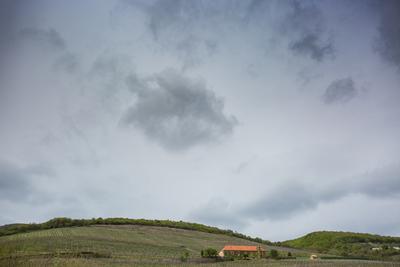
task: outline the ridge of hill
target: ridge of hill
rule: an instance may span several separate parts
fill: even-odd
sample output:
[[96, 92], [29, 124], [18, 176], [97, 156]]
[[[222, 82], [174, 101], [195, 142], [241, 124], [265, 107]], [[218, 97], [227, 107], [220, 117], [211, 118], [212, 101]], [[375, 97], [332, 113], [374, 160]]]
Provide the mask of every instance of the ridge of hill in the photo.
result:
[[373, 234], [335, 231], [316, 231], [295, 239], [282, 242], [277, 242], [278, 245], [281, 245], [294, 248], [318, 251], [318, 252], [349, 257], [356, 257], [372, 259], [383, 259], [400, 260], [400, 237], [382, 236]]

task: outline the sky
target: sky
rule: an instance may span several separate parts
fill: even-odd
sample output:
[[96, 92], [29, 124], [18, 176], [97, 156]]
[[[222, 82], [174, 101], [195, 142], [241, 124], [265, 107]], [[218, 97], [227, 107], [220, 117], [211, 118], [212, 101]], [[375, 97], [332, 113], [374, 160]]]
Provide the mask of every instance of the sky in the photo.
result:
[[0, 6], [0, 223], [41, 222], [56, 217], [88, 218], [97, 217], [119, 217], [182, 220], [203, 223], [274, 241], [291, 239], [312, 231], [331, 230], [363, 232], [400, 236], [400, 15], [400, 2], [395, 0], [312, 1], [282, 0], [86, 0], [82, 1], [40, 0], [2, 0]]

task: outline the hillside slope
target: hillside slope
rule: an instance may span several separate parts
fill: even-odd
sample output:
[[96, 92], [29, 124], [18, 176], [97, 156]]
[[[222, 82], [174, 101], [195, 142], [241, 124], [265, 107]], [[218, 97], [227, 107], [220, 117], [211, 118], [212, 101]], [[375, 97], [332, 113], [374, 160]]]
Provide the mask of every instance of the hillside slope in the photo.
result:
[[393, 237], [383, 236], [361, 233], [328, 231], [320, 231], [311, 233], [299, 238], [282, 242], [280, 244], [294, 248], [313, 250], [318, 252], [344, 256], [361, 257], [372, 259], [383, 259], [400, 260], [400, 237]]
[[[163, 227], [136, 225], [93, 225], [91, 226], [57, 228], [10, 235], [0, 237], [0, 266], [7, 265], [12, 266], [28, 262], [36, 266], [52, 265], [58, 262], [68, 262], [68, 266], [75, 262], [77, 266], [86, 265], [82, 262], [89, 262], [91, 266], [108, 266], [114, 264], [125, 264], [129, 265], [140, 264], [180, 263], [180, 257], [187, 252], [189, 253], [189, 262], [201, 262], [200, 250], [210, 247], [220, 250], [225, 244], [250, 245], [259, 245], [261, 244], [240, 238], [222, 234], [216, 234], [190, 230]], [[293, 254], [299, 254], [298, 250], [291, 250]], [[265, 248], [270, 249], [265, 245], [261, 245]]]
[[11, 224], [0, 226], [0, 236], [10, 235], [18, 233], [22, 233], [55, 228], [96, 225], [132, 225], [155, 226], [174, 228], [181, 229], [192, 230], [209, 233], [222, 234], [245, 239], [259, 243], [270, 244], [272, 243], [270, 241], [259, 238], [255, 238], [230, 230], [226, 230], [215, 227], [202, 224], [181, 221], [161, 220], [138, 219], [122, 218], [110, 218], [74, 219], [63, 217], [58, 217], [42, 223], [31, 223], [27, 224], [19, 223]]

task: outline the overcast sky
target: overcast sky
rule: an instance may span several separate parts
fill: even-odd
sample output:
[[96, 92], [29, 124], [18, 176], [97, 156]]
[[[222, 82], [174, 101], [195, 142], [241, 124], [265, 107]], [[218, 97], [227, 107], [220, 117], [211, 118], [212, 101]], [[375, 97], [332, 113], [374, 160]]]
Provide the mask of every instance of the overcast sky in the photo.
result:
[[52, 0], [2, 0], [0, 6], [0, 223], [39, 222], [58, 216], [80, 218], [107, 217], [154, 218], [192, 221], [234, 230], [273, 241], [293, 238], [314, 230], [336, 230], [366, 232], [400, 236], [400, 2], [395, 0], [368, 1], [178, 0], [141, 1], [115, 0], [56, 1]]

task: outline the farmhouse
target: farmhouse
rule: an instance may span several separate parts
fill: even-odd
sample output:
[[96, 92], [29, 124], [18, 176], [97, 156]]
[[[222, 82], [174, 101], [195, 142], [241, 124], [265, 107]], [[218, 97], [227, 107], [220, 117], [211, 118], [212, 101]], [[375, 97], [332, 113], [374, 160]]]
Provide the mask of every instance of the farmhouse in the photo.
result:
[[227, 245], [220, 251], [218, 255], [222, 257], [228, 256], [239, 257], [256, 257], [260, 258], [265, 257], [266, 253], [266, 251], [260, 246], [243, 246]]

